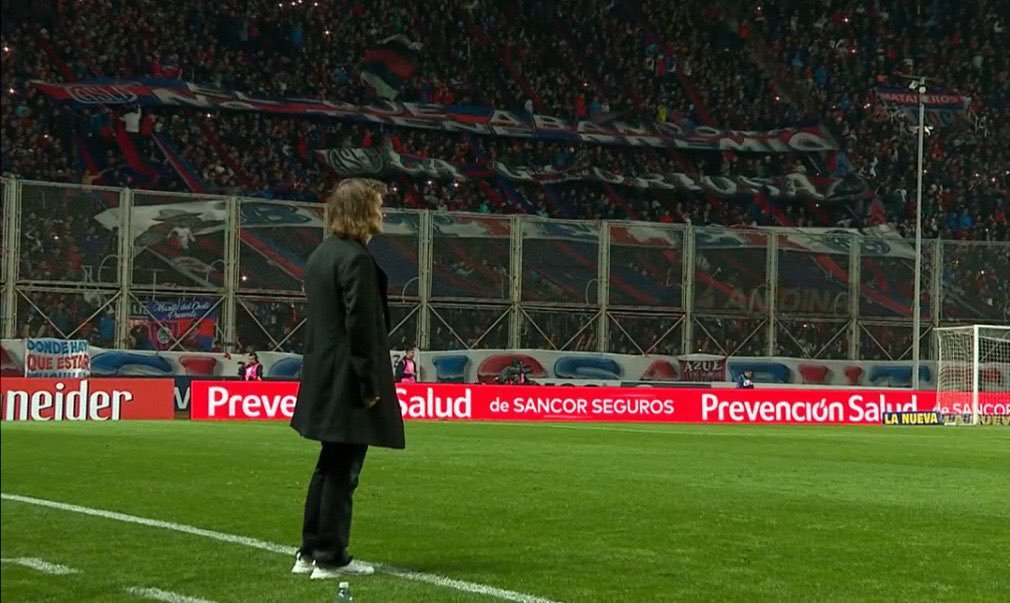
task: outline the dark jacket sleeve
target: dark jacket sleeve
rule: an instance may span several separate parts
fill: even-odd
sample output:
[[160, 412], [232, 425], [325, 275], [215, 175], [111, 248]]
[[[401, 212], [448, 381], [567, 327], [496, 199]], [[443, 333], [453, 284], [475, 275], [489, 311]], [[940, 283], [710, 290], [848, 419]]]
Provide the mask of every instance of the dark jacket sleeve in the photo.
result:
[[350, 341], [350, 352], [352, 368], [359, 381], [362, 398], [366, 399], [377, 397], [379, 393], [379, 385], [374, 360], [378, 355], [379, 334], [377, 329], [379, 304], [374, 261], [369, 255], [363, 253], [352, 256], [340, 270], [338, 275], [345, 307], [345, 325]]

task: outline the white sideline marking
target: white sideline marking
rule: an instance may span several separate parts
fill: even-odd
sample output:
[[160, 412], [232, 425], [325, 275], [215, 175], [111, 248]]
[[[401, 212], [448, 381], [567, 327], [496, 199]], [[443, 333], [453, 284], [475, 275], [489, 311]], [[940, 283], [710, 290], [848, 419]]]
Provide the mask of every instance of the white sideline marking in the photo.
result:
[[[2, 499], [112, 520], [168, 530], [202, 537], [293, 557], [297, 550], [293, 547], [252, 538], [199, 528], [192, 526], [59, 502], [7, 493], [0, 493]], [[393, 576], [469, 593], [477, 594], [518, 603], [560, 603], [544, 598], [482, 584], [448, 578], [435, 574], [413, 571], [383, 564], [374, 563], [376, 570]]]
[[55, 575], [67, 575], [80, 573], [78, 570], [63, 565], [47, 562], [38, 558], [21, 557], [17, 558], [4, 558], [0, 559], [1, 563], [18, 565], [36, 570], [45, 573]]
[[206, 599], [190, 597], [169, 591], [156, 588], [144, 587], [132, 587], [124, 589], [128, 593], [142, 598], [165, 602], [166, 603], [215, 603]]

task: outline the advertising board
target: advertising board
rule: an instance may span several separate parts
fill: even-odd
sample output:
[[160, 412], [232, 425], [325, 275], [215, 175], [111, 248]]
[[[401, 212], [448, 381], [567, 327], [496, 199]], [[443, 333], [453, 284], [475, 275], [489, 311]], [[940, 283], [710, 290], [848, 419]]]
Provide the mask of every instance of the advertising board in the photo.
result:
[[[539, 421], [589, 421], [612, 422], [766, 424], [881, 424], [884, 412], [931, 411], [935, 406], [935, 392], [886, 389], [755, 389], [746, 390], [675, 388], [507, 386], [417, 383], [396, 385], [401, 412], [406, 420]], [[298, 381], [252, 382], [200, 381], [191, 382], [191, 418], [209, 420], [285, 420], [290, 418], [296, 404]]]
[[173, 379], [108, 379], [102, 378], [76, 379], [22, 378], [6, 377], [0, 383], [0, 399], [3, 405], [2, 416], [4, 421], [61, 421], [65, 420], [112, 421], [137, 419], [152, 420], [174, 418]]

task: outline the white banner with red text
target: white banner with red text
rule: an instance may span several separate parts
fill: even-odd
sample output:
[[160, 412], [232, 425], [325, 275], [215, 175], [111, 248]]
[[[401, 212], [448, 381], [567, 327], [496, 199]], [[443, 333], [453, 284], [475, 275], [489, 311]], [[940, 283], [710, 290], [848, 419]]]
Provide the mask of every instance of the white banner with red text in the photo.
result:
[[[539, 421], [635, 422], [654, 423], [801, 424], [881, 424], [883, 412], [933, 411], [936, 405], [936, 392], [887, 389], [753, 389], [747, 390], [675, 388], [512, 386], [417, 383], [396, 385], [402, 417], [409, 420]], [[288, 420], [294, 411], [299, 383], [294, 381], [261, 382], [193, 381], [190, 417], [195, 420]]]
[[65, 340], [53, 338], [30, 338], [24, 340], [24, 350], [23, 375], [29, 377], [78, 378], [88, 377], [90, 373], [90, 361], [89, 342], [85, 340]]

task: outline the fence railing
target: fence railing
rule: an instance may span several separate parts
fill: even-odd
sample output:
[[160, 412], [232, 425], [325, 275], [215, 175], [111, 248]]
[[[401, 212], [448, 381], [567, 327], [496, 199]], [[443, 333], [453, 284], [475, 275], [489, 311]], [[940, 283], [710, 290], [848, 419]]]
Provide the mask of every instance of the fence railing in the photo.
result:
[[[911, 356], [914, 251], [907, 241], [887, 230], [805, 229], [736, 229], [628, 222], [549, 220], [533, 217], [387, 210], [385, 232], [371, 243], [372, 252], [388, 274], [395, 346], [427, 349], [532, 348], [648, 354], [709, 353], [831, 359], [905, 359]], [[212, 349], [301, 351], [304, 298], [301, 285], [305, 259], [323, 239], [324, 208], [321, 204], [3, 180], [2, 333], [4, 337], [33, 336], [82, 337], [104, 346], [176, 350]], [[930, 329], [941, 325], [1010, 322], [1010, 243], [930, 240], [924, 247], [922, 355], [932, 357]]]

